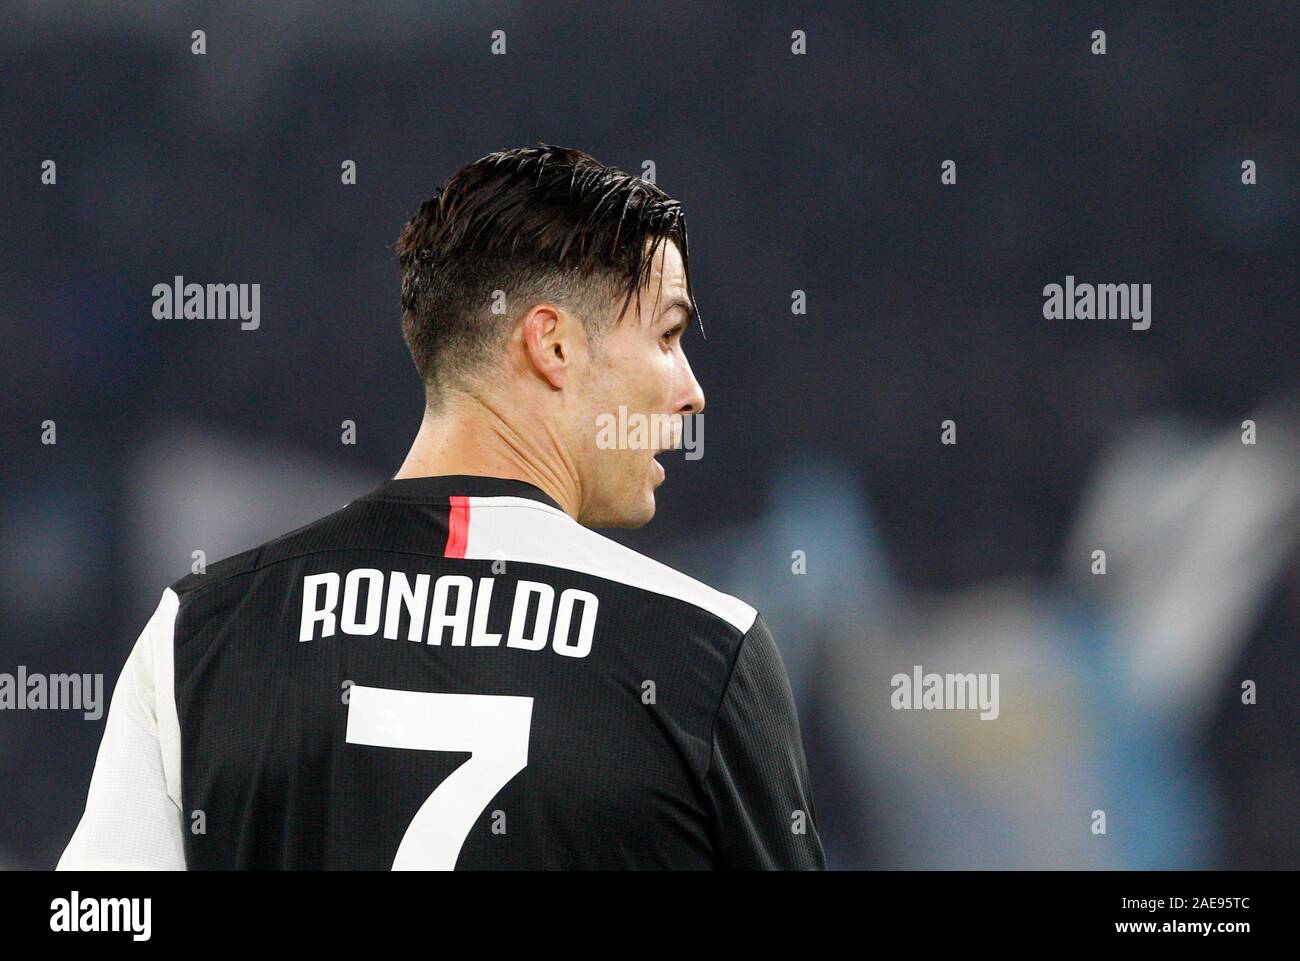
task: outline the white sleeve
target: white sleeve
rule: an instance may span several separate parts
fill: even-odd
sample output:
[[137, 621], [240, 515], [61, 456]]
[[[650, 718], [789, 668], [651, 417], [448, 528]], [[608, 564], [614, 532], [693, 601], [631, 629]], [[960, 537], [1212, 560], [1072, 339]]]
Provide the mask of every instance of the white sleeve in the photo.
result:
[[174, 667], [173, 630], [180, 599], [169, 587], [136, 643], [119, 678], [113, 694], [83, 816], [57, 865], [58, 870], [185, 870], [183, 822], [180, 789], [180, 735], [173, 688]]

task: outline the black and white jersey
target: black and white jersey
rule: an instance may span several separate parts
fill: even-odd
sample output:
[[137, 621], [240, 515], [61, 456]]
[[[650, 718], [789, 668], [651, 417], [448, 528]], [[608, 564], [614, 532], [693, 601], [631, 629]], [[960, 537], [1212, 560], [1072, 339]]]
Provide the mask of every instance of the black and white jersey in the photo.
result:
[[773, 638], [755, 609], [580, 525], [539, 489], [522, 481], [465, 476], [392, 479], [326, 517], [169, 586], [130, 655], [114, 693], [84, 815], [60, 862], [60, 868], [260, 869], [822, 869], [825, 865], [790, 686]]

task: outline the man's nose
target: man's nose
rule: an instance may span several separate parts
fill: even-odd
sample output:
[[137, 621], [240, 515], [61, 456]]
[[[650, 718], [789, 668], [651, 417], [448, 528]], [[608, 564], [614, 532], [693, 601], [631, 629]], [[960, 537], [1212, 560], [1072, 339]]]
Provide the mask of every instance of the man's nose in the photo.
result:
[[705, 405], [705, 399], [703, 391], [692, 371], [688, 362], [683, 354], [682, 360], [685, 376], [681, 400], [676, 411], [683, 416], [702, 413]]

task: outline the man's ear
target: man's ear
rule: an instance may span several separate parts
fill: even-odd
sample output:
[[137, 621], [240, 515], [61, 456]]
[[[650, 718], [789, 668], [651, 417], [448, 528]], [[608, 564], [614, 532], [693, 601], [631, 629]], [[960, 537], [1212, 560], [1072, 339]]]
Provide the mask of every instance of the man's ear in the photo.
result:
[[534, 371], [554, 389], [563, 389], [566, 375], [571, 367], [575, 356], [577, 330], [580, 326], [572, 316], [552, 305], [541, 304], [532, 307], [522, 321], [521, 333], [525, 353]]

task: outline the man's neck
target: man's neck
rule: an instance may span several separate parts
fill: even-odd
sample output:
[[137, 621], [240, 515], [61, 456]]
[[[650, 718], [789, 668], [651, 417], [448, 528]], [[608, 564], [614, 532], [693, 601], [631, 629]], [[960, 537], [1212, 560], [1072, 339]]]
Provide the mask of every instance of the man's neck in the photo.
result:
[[555, 500], [569, 516], [577, 520], [581, 494], [573, 466], [567, 460], [556, 436], [535, 423], [526, 432], [503, 419], [488, 401], [460, 392], [450, 396], [436, 412], [427, 409], [415, 439], [395, 478], [450, 475], [488, 476], [519, 480], [534, 485]]

